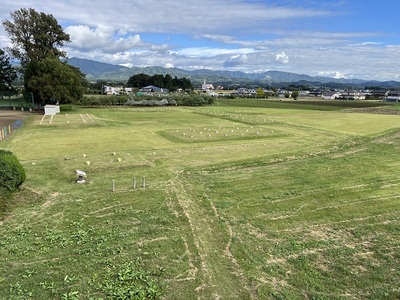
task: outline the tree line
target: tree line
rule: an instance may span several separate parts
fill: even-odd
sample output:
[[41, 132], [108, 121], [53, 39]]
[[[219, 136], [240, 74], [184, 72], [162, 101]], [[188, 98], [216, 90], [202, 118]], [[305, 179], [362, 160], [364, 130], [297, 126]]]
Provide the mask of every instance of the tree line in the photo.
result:
[[165, 75], [161, 74], [156, 74], [152, 76], [142, 73], [141, 74], [137, 74], [130, 77], [127, 82], [127, 87], [132, 87], [141, 88], [147, 86], [153, 85], [161, 88], [165, 88], [172, 92], [176, 91], [180, 89], [186, 91], [193, 91], [193, 86], [190, 80], [186, 78], [177, 78], [176, 75], [173, 79], [172, 76], [168, 74]]

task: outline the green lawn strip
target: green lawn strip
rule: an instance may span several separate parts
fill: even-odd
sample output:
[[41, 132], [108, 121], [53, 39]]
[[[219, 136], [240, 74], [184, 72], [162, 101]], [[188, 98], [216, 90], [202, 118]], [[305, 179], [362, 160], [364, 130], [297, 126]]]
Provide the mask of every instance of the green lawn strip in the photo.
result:
[[[222, 216], [230, 220], [236, 237], [235, 241], [232, 245], [234, 256], [239, 258], [242, 268], [255, 278], [255, 284], [261, 285], [264, 294], [285, 296], [298, 293], [305, 289], [310, 297], [342, 297], [361, 294], [363, 298], [382, 298], [395, 299], [398, 294], [395, 283], [399, 278], [395, 260], [398, 245], [399, 211], [399, 184], [393, 177], [396, 168], [391, 166], [393, 161], [394, 145], [370, 144], [367, 138], [364, 151], [351, 153], [339, 158], [326, 156], [307, 158], [303, 161], [285, 161], [277, 169], [275, 165], [255, 166], [253, 171], [243, 173], [240, 168], [229, 172], [201, 175], [200, 181], [205, 181], [204, 187], [211, 185], [207, 190]], [[370, 252], [376, 260], [375, 265], [364, 265], [362, 257]], [[364, 235], [358, 238], [352, 237], [351, 229], [357, 231], [364, 230]], [[387, 253], [385, 257], [375, 250], [381, 247]], [[261, 266], [270, 265], [272, 260], [273, 267], [265, 269]], [[360, 260], [354, 261], [354, 256], [360, 256]], [[277, 263], [280, 269], [274, 268]], [[378, 266], [378, 273], [374, 272]]]

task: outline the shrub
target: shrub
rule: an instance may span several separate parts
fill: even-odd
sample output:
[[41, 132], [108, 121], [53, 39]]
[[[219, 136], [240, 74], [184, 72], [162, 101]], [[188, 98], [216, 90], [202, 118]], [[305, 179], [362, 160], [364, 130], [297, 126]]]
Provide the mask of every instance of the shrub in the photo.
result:
[[136, 106], [140, 105], [145, 106], [170, 105], [191, 106], [195, 106], [210, 105], [214, 103], [214, 97], [204, 94], [199, 95], [195, 94], [180, 93], [168, 94], [159, 94], [156, 93], [152, 94], [143, 94], [138, 96], [136, 95], [130, 95], [129, 99], [125, 103], [125, 105], [129, 105]]
[[71, 104], [61, 104], [60, 106], [60, 110], [63, 112], [73, 111], [74, 110], [74, 106]]
[[15, 155], [13, 155], [10, 151], [0, 150], [0, 189], [3, 189], [11, 191], [17, 188], [25, 181], [26, 177], [25, 171], [22, 166], [19, 162]]

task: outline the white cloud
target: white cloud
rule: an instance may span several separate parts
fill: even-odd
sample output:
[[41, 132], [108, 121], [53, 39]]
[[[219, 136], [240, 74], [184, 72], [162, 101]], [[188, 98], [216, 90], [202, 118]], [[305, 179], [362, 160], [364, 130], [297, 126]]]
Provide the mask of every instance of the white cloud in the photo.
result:
[[224, 67], [235, 67], [240, 65], [244, 65], [248, 63], [249, 58], [247, 54], [242, 54], [240, 55], [234, 55], [228, 58], [229, 59], [224, 62]]
[[149, 0], [145, 1], [133, 0], [110, 1], [106, 0], [88, 1], [75, 0], [63, 1], [51, 1], [33, 0], [24, 5], [20, 2], [5, 2], [0, 9], [0, 15], [5, 18], [9, 13], [22, 7], [31, 7], [37, 10], [52, 14], [66, 26], [81, 24], [94, 28], [98, 27], [100, 24], [114, 29], [122, 33], [127, 32], [179, 33], [194, 34], [226, 34], [236, 30], [251, 29], [253, 33], [263, 31], [263, 26], [270, 22], [284, 22], [288, 19], [303, 19], [321, 16], [327, 16], [333, 13], [328, 9], [309, 9], [298, 6], [283, 6], [273, 5], [260, 1], [226, 0], [186, 0], [185, 2], [173, 0], [164, 0], [161, 5], [159, 0]]
[[321, 71], [316, 75], [324, 77], [328, 77], [337, 79], [341, 79], [348, 78], [345, 73], [344, 73], [337, 71]]
[[[71, 43], [65, 45], [65, 49], [70, 57], [75, 56], [115, 64], [142, 66], [154, 65], [190, 69], [219, 69], [238, 70], [248, 72], [276, 69], [311, 75], [318, 74], [339, 78], [343, 76], [371, 79], [387, 79], [400, 78], [400, 46], [395, 43], [386, 47], [381, 41], [386, 35], [375, 32], [358, 32], [345, 29], [339, 30], [339, 25], [324, 31], [319, 29], [329, 25], [314, 28], [306, 25], [314, 21], [320, 21], [343, 12], [352, 14], [352, 10], [343, 10], [341, 6], [331, 6], [345, 1], [299, 1], [191, 0], [184, 1], [164, 0], [160, 6], [160, 0], [124, 0], [111, 2], [106, 0], [88, 1], [68, 0], [52, 1], [34, 0], [21, 2], [5, 0], [0, 7], [0, 19], [7, 19], [10, 12], [25, 7], [31, 7], [39, 11], [52, 14], [71, 36]], [[9, 41], [0, 25], [0, 47], [8, 46]]]
[[383, 43], [377, 42], [364, 42], [360, 43], [351, 44], [348, 46], [369, 46], [380, 45]]
[[275, 60], [280, 63], [285, 64], [289, 63], [289, 56], [284, 53], [286, 52], [282, 52], [280, 53], [275, 56]]
[[237, 49], [215, 48], [207, 47], [201, 47], [197, 48], [186, 48], [182, 49], [177, 52], [181, 55], [185, 55], [191, 57], [211, 57], [221, 55], [235, 55], [239, 53], [244, 54], [246, 54], [254, 51], [253, 49], [249, 49], [245, 48]]
[[76, 26], [70, 26], [65, 29], [65, 32], [69, 34], [72, 42], [68, 44], [67, 47], [79, 49], [85, 51], [95, 49], [100, 49], [105, 52], [110, 53], [120, 52], [132, 49], [133, 48], [141, 48], [145, 46], [138, 34], [129, 36], [125, 38], [123, 37], [115, 36], [115, 33], [112, 28], [106, 27], [98, 27], [93, 29], [88, 26], [84, 25], [80, 25]]

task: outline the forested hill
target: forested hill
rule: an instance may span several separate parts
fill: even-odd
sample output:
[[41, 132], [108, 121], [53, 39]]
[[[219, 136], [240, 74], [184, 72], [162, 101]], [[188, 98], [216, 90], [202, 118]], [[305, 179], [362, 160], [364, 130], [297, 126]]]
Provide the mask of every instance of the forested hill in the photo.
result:
[[73, 66], [77, 67], [90, 78], [95, 78], [100, 77], [106, 74], [125, 69], [129, 70], [130, 69], [122, 66], [105, 63], [95, 61], [91, 60], [76, 58], [69, 58], [68, 63]]
[[193, 85], [200, 85], [204, 80], [215, 85], [226, 85], [255, 84], [276, 86], [288, 84], [297, 84], [313, 86], [350, 87], [372, 87], [393, 88], [400, 89], [400, 82], [394, 81], [388, 81], [384, 82], [376, 81], [369, 81], [357, 79], [339, 79], [324, 77], [315, 77], [306, 75], [287, 72], [275, 71], [270, 71], [259, 73], [246, 73], [238, 71], [228, 71], [197, 70], [191, 71], [175, 68], [166, 68], [158, 66], [146, 67], [131, 67], [131, 68], [84, 59], [76, 58], [69, 58], [68, 63], [79, 68], [82, 72], [86, 74], [89, 80], [102, 80], [120, 82], [127, 82], [130, 77], [137, 74], [146, 74], [152, 76], [156, 74], [160, 74], [164, 75], [168, 74], [174, 77], [190, 79]]

